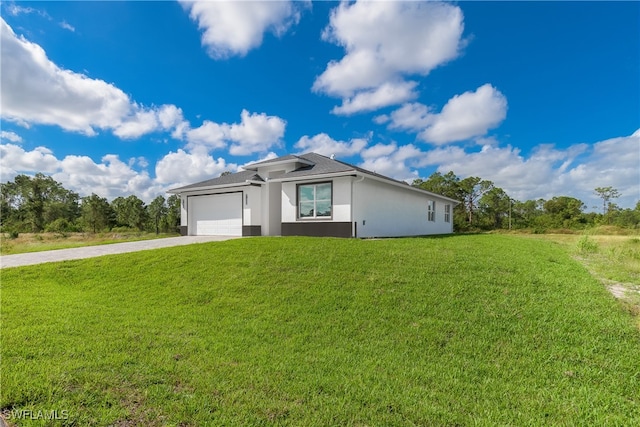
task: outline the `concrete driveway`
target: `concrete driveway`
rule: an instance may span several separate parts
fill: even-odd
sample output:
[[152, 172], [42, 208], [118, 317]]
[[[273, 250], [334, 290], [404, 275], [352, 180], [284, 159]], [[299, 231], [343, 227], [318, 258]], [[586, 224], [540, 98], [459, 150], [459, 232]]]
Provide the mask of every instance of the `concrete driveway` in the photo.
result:
[[55, 262], [96, 257], [106, 255], [117, 254], [168, 247], [216, 241], [223, 241], [240, 237], [230, 236], [183, 236], [168, 238], [92, 246], [20, 254], [0, 256], [0, 268], [16, 267], [51, 262]]

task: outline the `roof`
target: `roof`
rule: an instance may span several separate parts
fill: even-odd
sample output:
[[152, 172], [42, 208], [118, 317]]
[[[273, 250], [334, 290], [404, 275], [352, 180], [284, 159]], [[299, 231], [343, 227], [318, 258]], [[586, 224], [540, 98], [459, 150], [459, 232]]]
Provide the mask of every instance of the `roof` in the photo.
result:
[[395, 185], [427, 194], [434, 195], [457, 202], [456, 200], [409, 185], [405, 181], [401, 181], [340, 161], [312, 152], [300, 155], [288, 155], [251, 164], [246, 166], [247, 170], [231, 174], [170, 190], [169, 193], [180, 193], [186, 191], [212, 187], [221, 187], [241, 184], [250, 181], [266, 182], [257, 172], [260, 166], [267, 166], [277, 164], [294, 162], [303, 165], [295, 170], [270, 178], [275, 181], [285, 181], [297, 178], [302, 178], [314, 176], [343, 174], [366, 175]]
[[254, 171], [240, 171], [240, 172], [228, 174], [212, 179], [169, 190], [172, 193], [179, 193], [184, 191], [193, 190], [206, 187], [217, 187], [244, 183], [247, 181], [265, 181]]

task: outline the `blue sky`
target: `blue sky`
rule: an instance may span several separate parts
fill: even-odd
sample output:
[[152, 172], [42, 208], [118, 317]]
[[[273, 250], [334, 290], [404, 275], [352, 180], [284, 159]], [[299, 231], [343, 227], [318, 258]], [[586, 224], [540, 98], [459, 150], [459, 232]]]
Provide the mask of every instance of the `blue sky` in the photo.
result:
[[526, 200], [565, 195], [582, 199], [590, 210], [599, 204], [593, 188], [612, 185], [623, 194], [616, 202], [623, 207], [633, 207], [640, 198], [640, 2], [490, 2], [426, 3], [417, 1], [331, 2], [1, 2], [2, 23], [1, 70], [1, 181], [11, 180], [16, 174], [44, 172], [84, 196], [94, 192], [109, 199], [134, 193], [147, 201], [168, 189], [214, 177], [225, 171], [236, 171], [245, 163], [291, 153], [315, 151], [406, 181], [452, 170], [460, 177], [477, 176], [493, 181], [515, 199]]

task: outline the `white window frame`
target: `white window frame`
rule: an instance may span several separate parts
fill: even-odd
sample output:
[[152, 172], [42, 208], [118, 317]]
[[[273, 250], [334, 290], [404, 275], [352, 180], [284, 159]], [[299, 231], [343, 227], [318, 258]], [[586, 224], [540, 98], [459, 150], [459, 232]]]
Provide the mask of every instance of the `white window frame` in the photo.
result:
[[427, 203], [427, 220], [431, 222], [435, 222], [435, 211], [436, 207], [435, 206], [436, 204], [434, 200], [428, 200]]
[[450, 223], [451, 221], [451, 205], [449, 204], [445, 204], [444, 215], [444, 220], [446, 223]]
[[[332, 181], [325, 181], [323, 182], [305, 183], [297, 184], [296, 188], [297, 208], [297, 219], [300, 220], [332, 219], [333, 213], [333, 185]], [[301, 209], [300, 207], [302, 203], [308, 203], [311, 201], [301, 202], [300, 197], [300, 191], [301, 187], [313, 187], [313, 210], [314, 214], [311, 216], [301, 216]], [[317, 186], [330, 184], [330, 199], [317, 199]], [[327, 202], [327, 200], [330, 204], [330, 215], [317, 215], [317, 201]]]

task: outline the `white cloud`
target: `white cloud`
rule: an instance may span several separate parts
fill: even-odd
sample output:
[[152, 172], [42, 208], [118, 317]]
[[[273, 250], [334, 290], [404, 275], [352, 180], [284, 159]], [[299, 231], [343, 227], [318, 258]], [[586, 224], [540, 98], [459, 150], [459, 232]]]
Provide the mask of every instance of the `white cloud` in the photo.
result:
[[507, 101], [503, 94], [489, 84], [485, 84], [473, 92], [466, 92], [450, 99], [439, 114], [428, 116], [430, 122], [426, 129], [420, 133], [419, 137], [425, 141], [437, 144], [444, 144], [459, 141], [486, 134], [488, 130], [497, 126], [506, 118]]
[[348, 142], [335, 140], [325, 133], [321, 133], [310, 138], [306, 135], [299, 139], [294, 146], [295, 148], [300, 150], [300, 153], [313, 152], [327, 156], [335, 155], [348, 157], [359, 153], [365, 148], [368, 143], [368, 140], [363, 138], [358, 138], [352, 139]]
[[0, 169], [2, 172], [2, 181], [10, 180], [23, 171], [32, 171], [46, 173], [52, 173], [58, 170], [59, 166], [59, 161], [50, 150], [44, 147], [37, 147], [30, 151], [26, 151], [20, 146], [13, 144], [0, 144]]
[[189, 11], [190, 18], [198, 23], [198, 28], [203, 31], [201, 40], [211, 57], [215, 59], [223, 59], [232, 56], [245, 56], [248, 51], [261, 45], [265, 31], [269, 31], [278, 36], [282, 35], [293, 25], [298, 24], [300, 17], [300, 3], [295, 3], [288, 1], [189, 1], [179, 0], [183, 7]]
[[65, 21], [63, 21], [59, 24], [61, 28], [68, 30], [72, 32], [75, 32], [75, 27], [74, 27]]
[[8, 140], [15, 143], [18, 143], [22, 142], [22, 137], [21, 137], [17, 134], [15, 132], [9, 131], [0, 131], [0, 138]]
[[391, 105], [396, 105], [416, 97], [415, 87], [417, 86], [417, 82], [407, 82], [393, 83], [387, 82], [376, 88], [371, 90], [360, 91], [351, 98], [344, 98], [341, 106], [337, 106], [332, 109], [332, 113], [336, 114], [347, 115], [359, 112], [372, 111]]
[[399, 109], [392, 112], [389, 118], [391, 122], [388, 127], [391, 129], [399, 129], [417, 131], [424, 129], [433, 121], [433, 116], [429, 111], [428, 107], [419, 103], [409, 103], [404, 105]]
[[220, 125], [217, 123], [207, 120], [205, 120], [201, 126], [194, 129], [190, 129], [185, 132], [186, 138], [188, 142], [187, 148], [194, 150], [198, 147], [206, 147], [207, 150], [218, 149], [226, 147], [225, 139], [227, 132], [227, 125]]
[[418, 177], [418, 173], [415, 169], [415, 160], [425, 154], [411, 144], [398, 147], [396, 143], [386, 144], [379, 143], [363, 151], [361, 155], [363, 162], [359, 165], [363, 168], [389, 177], [410, 182], [414, 179]]
[[[474, 91], [469, 91], [451, 98], [442, 109], [440, 113], [434, 113], [426, 106], [420, 103], [408, 103], [388, 115], [379, 116], [374, 119], [378, 124], [389, 123], [387, 128], [419, 132], [418, 137], [424, 141], [439, 145], [465, 140], [475, 137], [482, 137], [492, 128], [496, 127], [505, 119], [507, 110], [507, 101], [503, 94], [489, 84], [485, 84]], [[486, 138], [477, 138], [479, 145], [490, 140]]]
[[18, 5], [14, 3], [11, 3], [6, 6], [6, 9], [10, 15], [15, 16], [22, 14], [28, 14], [35, 13], [43, 17], [48, 18], [50, 17], [46, 12], [30, 7], [23, 7]]
[[259, 114], [255, 113], [251, 114], [246, 110], [241, 111], [241, 123], [229, 125], [229, 138], [233, 143], [229, 151], [231, 155], [246, 155], [258, 152], [263, 152], [270, 149], [274, 146], [278, 146], [285, 132], [286, 122], [282, 119], [276, 116], [268, 116], [264, 113]]
[[258, 152], [263, 152], [279, 145], [286, 129], [286, 121], [276, 116], [269, 116], [264, 113], [250, 113], [245, 109], [241, 113], [241, 122], [230, 124], [224, 123], [220, 124], [207, 120], [198, 128], [185, 130], [185, 134], [188, 142], [187, 148], [192, 151], [202, 148], [209, 150], [225, 148], [228, 142], [232, 144], [228, 152], [233, 155], [246, 155]]
[[96, 130], [110, 130], [117, 136], [124, 138], [136, 138], [144, 134], [160, 130], [167, 130], [161, 122], [159, 116], [169, 110], [179, 110], [174, 106], [166, 106], [150, 108], [143, 107], [134, 102], [121, 90], [112, 84], [61, 68], [49, 60], [44, 50], [38, 45], [16, 35], [7, 23], [0, 18], [2, 72], [0, 81], [2, 118], [27, 127], [31, 124], [55, 125], [69, 131], [77, 132], [90, 136], [96, 135]]
[[[324, 39], [344, 47], [346, 54], [340, 61], [330, 61], [325, 71], [314, 81], [313, 90], [343, 99], [343, 106], [350, 105], [348, 113], [355, 113], [364, 103], [355, 104], [348, 99], [357, 97], [360, 92], [375, 93], [381, 86], [391, 83], [397, 84], [408, 74], [426, 75], [433, 69], [457, 57], [462, 46], [463, 15], [458, 7], [443, 3], [379, 1], [359, 1], [355, 3], [343, 2], [332, 11], [329, 24], [322, 35]], [[337, 109], [336, 113], [347, 113]]]
[[156, 174], [156, 181], [160, 184], [169, 184], [172, 188], [190, 184], [219, 176], [222, 172], [227, 171], [235, 172], [238, 168], [237, 164], [231, 163], [227, 163], [225, 159], [221, 158], [216, 159], [202, 151], [198, 151], [190, 153], [180, 149], [175, 152], [170, 152], [157, 162], [155, 170]]

